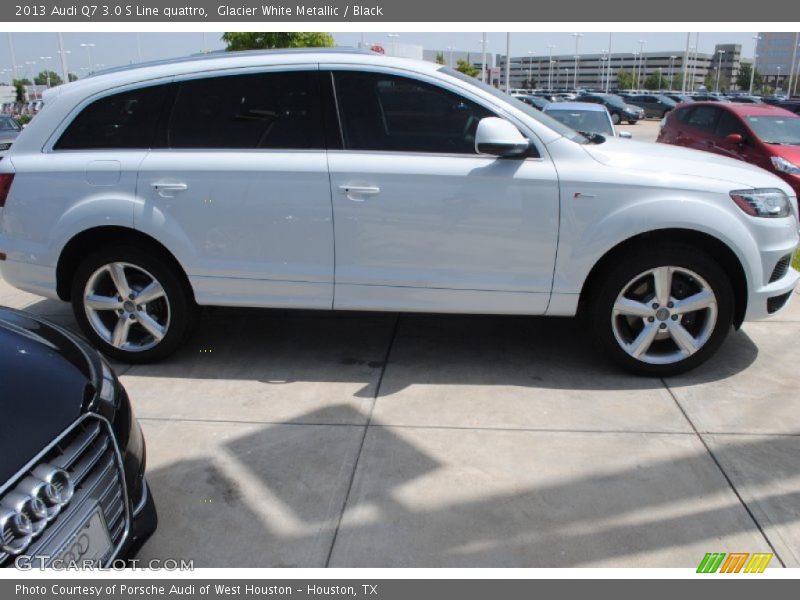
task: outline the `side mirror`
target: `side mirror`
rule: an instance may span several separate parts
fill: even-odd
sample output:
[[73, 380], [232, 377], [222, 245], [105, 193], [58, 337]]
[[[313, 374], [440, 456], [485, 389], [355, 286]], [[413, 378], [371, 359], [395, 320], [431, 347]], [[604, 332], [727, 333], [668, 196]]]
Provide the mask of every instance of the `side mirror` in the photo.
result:
[[743, 144], [744, 140], [743, 135], [736, 133], [732, 133], [727, 135], [725, 139], [726, 144], [733, 146], [739, 146]]
[[515, 126], [503, 119], [495, 117], [487, 117], [480, 120], [477, 127], [475, 138], [475, 148], [478, 153], [504, 157], [510, 157], [522, 155], [528, 150], [530, 143], [519, 131]]
[[627, 131], [619, 131], [618, 133], [618, 137], [625, 139], [630, 139], [633, 137], [631, 132]]

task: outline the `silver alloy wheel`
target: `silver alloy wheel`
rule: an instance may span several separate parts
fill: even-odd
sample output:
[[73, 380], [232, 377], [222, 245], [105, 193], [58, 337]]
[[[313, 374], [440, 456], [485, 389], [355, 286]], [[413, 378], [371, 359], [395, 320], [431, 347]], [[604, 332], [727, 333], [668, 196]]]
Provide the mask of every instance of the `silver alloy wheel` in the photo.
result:
[[170, 323], [170, 304], [163, 287], [153, 275], [141, 267], [126, 262], [113, 262], [98, 268], [88, 279], [83, 296], [84, 310], [88, 320], [95, 332], [106, 342], [116, 348], [131, 352], [141, 352], [155, 347], [166, 336]]
[[662, 266], [641, 273], [625, 285], [615, 301], [611, 317], [613, 333], [621, 348], [636, 360], [651, 364], [671, 364], [685, 359], [699, 351], [710, 338], [716, 324], [718, 311], [716, 297], [710, 285], [696, 273], [688, 269], [674, 266]]

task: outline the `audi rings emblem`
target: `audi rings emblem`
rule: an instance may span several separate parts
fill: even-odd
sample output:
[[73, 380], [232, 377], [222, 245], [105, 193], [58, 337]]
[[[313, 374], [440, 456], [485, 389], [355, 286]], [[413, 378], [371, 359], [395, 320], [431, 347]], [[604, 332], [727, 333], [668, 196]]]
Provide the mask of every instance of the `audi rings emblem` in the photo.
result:
[[24, 552], [33, 539], [43, 531], [48, 522], [52, 521], [69, 502], [74, 494], [74, 487], [69, 474], [66, 470], [46, 463], [39, 465], [11, 491], [4, 496], [0, 502], [0, 551], [13, 555], [18, 555]]

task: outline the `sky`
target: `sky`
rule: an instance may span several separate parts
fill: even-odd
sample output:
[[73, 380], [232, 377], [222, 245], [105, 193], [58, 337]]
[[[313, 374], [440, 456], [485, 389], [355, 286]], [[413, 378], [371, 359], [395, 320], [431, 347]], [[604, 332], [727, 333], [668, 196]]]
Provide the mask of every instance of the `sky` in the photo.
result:
[[[63, 33], [69, 70], [81, 76], [93, 70], [137, 62], [185, 55], [207, 50], [224, 49], [224, 44], [220, 41], [221, 32], [121, 33]], [[11, 65], [9, 35], [12, 39], [20, 75], [35, 74], [47, 68], [59, 72], [57, 33], [4, 33], [0, 34], [0, 81], [8, 78]], [[443, 50], [450, 46], [455, 50], [480, 52], [482, 34], [473, 32], [414, 33], [404, 32], [391, 39], [387, 32], [333, 33], [338, 46], [355, 46], [363, 38], [366, 42], [390, 44], [393, 38], [400, 43], [419, 44], [426, 48]], [[632, 52], [639, 49], [639, 40], [645, 40], [644, 51], [683, 51], [686, 44], [686, 32], [652, 32], [632, 33], [625, 32], [613, 34], [612, 52]], [[520, 33], [511, 34], [511, 55], [525, 55], [530, 51], [538, 55], [547, 55], [549, 45], [554, 45], [553, 54], [575, 54], [575, 38], [569, 33], [558, 32]], [[727, 33], [711, 32], [700, 34], [700, 52], [712, 52], [716, 43], [742, 43], [744, 57], [753, 57], [753, 33], [731, 32]], [[608, 47], [608, 34], [587, 32], [579, 40], [579, 53], [598, 53]], [[488, 52], [505, 54], [506, 33], [488, 33]]]

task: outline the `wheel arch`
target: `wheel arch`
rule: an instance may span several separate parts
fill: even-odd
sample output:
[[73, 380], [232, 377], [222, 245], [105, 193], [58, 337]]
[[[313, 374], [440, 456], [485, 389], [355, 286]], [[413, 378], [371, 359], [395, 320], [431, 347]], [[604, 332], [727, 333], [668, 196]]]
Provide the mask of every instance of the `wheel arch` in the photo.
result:
[[593, 266], [584, 282], [580, 293], [578, 309], [579, 314], [584, 312], [594, 290], [604, 274], [611, 266], [615, 257], [622, 253], [629, 253], [637, 249], [649, 247], [661, 243], [681, 243], [695, 247], [706, 252], [719, 262], [728, 276], [734, 292], [734, 325], [738, 329], [744, 320], [747, 308], [748, 292], [746, 272], [735, 252], [724, 242], [712, 235], [695, 230], [676, 228], [649, 231], [638, 234], [619, 243], [607, 251]]
[[124, 226], [100, 226], [85, 230], [75, 235], [66, 243], [59, 256], [56, 268], [56, 289], [59, 299], [69, 301], [71, 297], [71, 287], [76, 270], [86, 255], [103, 247], [115, 245], [131, 245], [152, 252], [171, 267], [185, 287], [190, 296], [194, 301], [194, 292], [187, 275], [180, 263], [172, 252], [160, 242], [145, 233]]

